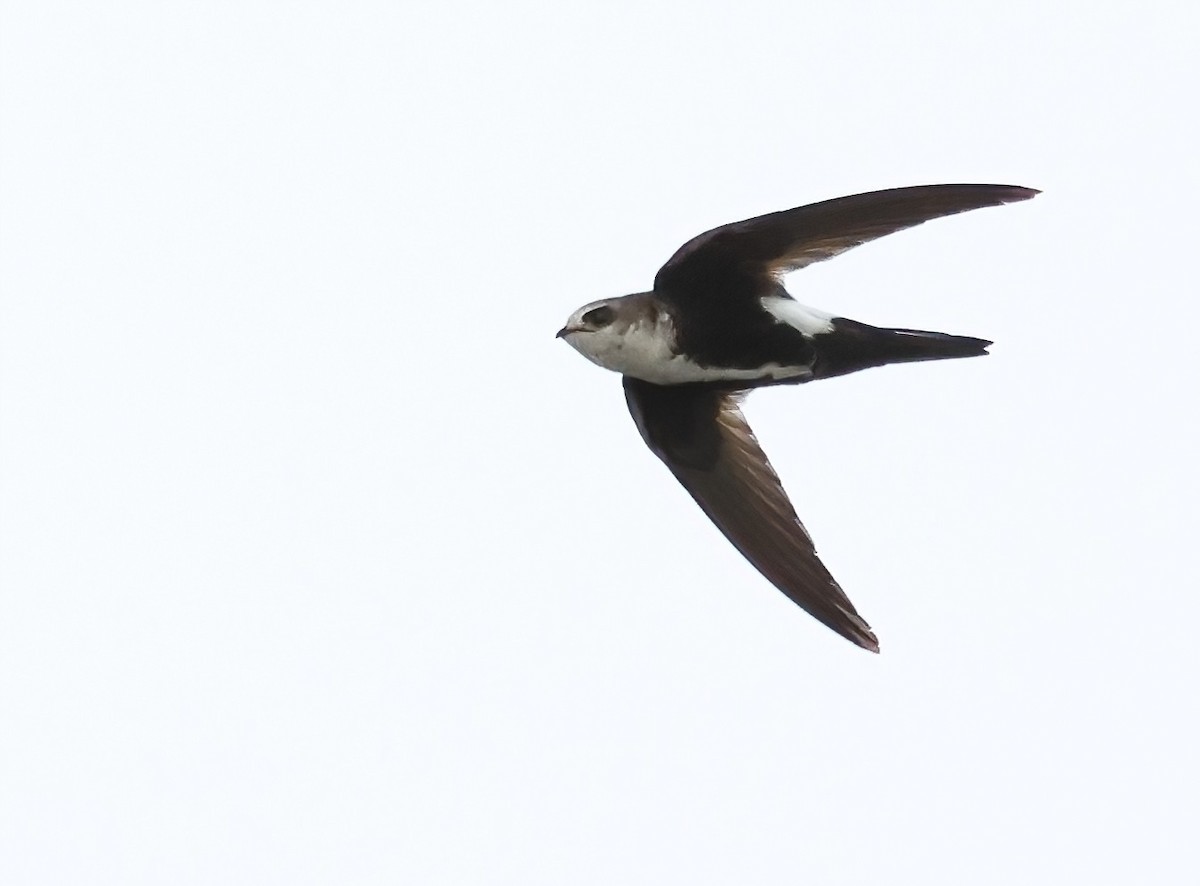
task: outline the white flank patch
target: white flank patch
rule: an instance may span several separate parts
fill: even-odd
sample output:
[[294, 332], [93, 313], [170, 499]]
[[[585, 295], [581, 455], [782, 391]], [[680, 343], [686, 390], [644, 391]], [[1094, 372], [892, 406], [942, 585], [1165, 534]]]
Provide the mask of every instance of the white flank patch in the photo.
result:
[[807, 336], [813, 336], [831, 332], [834, 328], [832, 322], [834, 315], [804, 305], [792, 299], [774, 295], [762, 297], [760, 301], [764, 309], [779, 321], [791, 326]]
[[670, 322], [665, 316], [655, 323], [644, 321], [617, 330], [617, 324], [595, 331], [582, 331], [571, 333], [565, 337], [568, 343], [591, 361], [606, 369], [653, 383], [665, 385], [701, 382], [758, 380], [766, 378], [789, 379], [810, 376], [812, 370], [806, 366], [789, 366], [773, 363], [752, 369], [740, 369], [703, 366], [673, 351], [674, 337]]

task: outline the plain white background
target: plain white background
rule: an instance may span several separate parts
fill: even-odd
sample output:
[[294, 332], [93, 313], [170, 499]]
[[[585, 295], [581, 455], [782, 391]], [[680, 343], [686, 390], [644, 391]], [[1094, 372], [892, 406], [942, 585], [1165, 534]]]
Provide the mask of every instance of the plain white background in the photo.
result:
[[[7, 884], [582, 883], [1188, 883], [1197, 868], [1197, 375], [1197, 12], [1193, 2], [1130, 3], [750, 3], [5, 3], [3, 12], [0, 225], [0, 880]], [[862, 652], [806, 617], [739, 558], [642, 444], [625, 410], [618, 381], [552, 337], [579, 304], [648, 287], [658, 266], [691, 235], [728, 221], [861, 190], [944, 181], [989, 181], [1043, 188], [1036, 201], [929, 223], [791, 277], [801, 301], [871, 323], [980, 335], [997, 341], [988, 359], [897, 367], [751, 397], [746, 411], [827, 562], [881, 638], [882, 656]]]

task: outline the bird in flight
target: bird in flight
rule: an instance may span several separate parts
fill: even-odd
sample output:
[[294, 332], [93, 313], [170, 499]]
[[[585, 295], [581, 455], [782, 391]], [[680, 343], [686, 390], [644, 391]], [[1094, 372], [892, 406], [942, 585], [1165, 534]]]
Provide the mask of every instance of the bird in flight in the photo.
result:
[[772, 584], [819, 621], [861, 647], [879, 652], [876, 636], [820, 560], [779, 479], [738, 407], [741, 397], [756, 387], [805, 383], [893, 363], [982, 356], [991, 341], [927, 331], [875, 327], [802, 305], [780, 283], [784, 274], [833, 257], [860, 244], [941, 216], [1030, 199], [1040, 191], [1008, 185], [946, 184], [891, 189], [838, 198], [720, 226], [686, 242], [657, 273], [652, 291], [592, 302], [575, 311], [557, 335], [597, 365], [621, 374], [628, 408], [647, 446], [661, 459], [721, 532]]

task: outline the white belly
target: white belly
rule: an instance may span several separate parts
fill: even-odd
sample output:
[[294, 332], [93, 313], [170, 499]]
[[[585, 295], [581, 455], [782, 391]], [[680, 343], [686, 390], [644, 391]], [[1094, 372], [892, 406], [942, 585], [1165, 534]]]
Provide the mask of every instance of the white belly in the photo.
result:
[[621, 333], [606, 329], [595, 332], [576, 332], [567, 337], [568, 343], [594, 363], [612, 371], [656, 384], [666, 385], [705, 382], [732, 381], [749, 381], [767, 379], [796, 379], [811, 376], [811, 368], [807, 366], [789, 366], [773, 363], [750, 369], [740, 369], [704, 366], [672, 351], [670, 325], [663, 323], [651, 324], [647, 322], [626, 327]]

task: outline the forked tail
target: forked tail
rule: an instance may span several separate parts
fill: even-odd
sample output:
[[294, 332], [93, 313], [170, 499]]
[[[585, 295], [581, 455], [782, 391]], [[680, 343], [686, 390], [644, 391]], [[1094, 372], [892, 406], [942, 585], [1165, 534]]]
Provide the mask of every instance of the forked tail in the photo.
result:
[[814, 337], [818, 353], [814, 369], [814, 378], [826, 378], [850, 373], [872, 367], [896, 363], [960, 358], [986, 355], [990, 340], [919, 330], [879, 328], [843, 318], [832, 319], [833, 330]]

